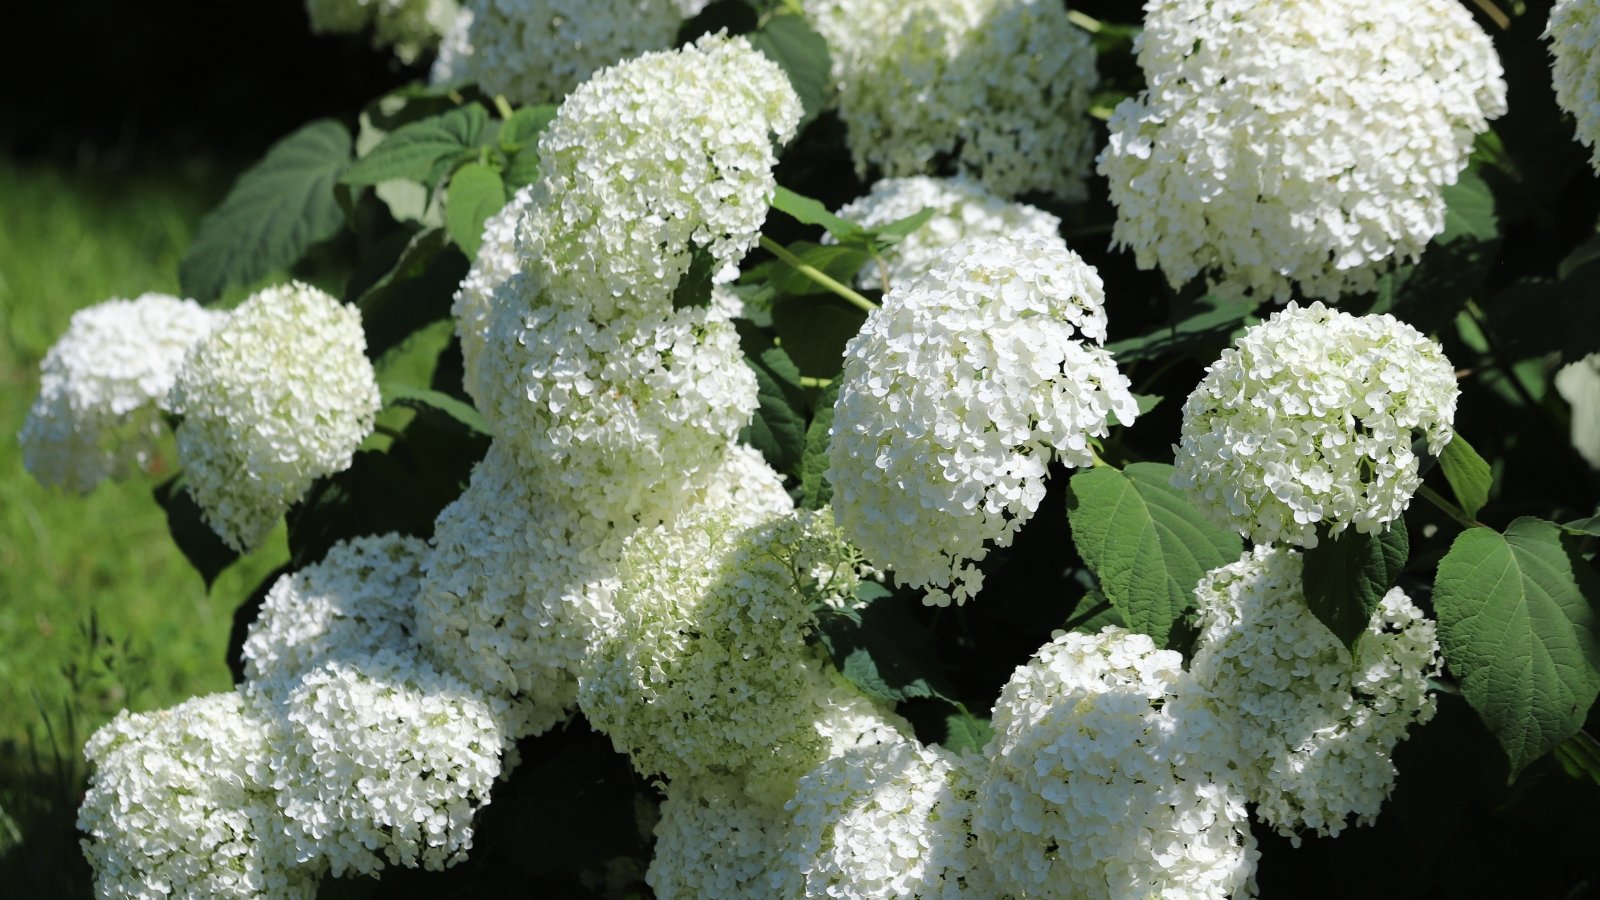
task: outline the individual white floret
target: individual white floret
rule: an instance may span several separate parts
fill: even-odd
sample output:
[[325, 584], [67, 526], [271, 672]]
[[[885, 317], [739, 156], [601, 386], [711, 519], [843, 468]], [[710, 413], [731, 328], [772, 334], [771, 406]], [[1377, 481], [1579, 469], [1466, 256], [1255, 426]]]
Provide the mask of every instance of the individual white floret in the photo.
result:
[[955, 898], [970, 896], [987, 886], [971, 829], [974, 796], [982, 760], [902, 741], [854, 749], [826, 760], [799, 780], [797, 795], [786, 805], [792, 816], [787, 869], [792, 874], [791, 892], [817, 898]]
[[569, 96], [539, 140], [541, 175], [522, 227], [528, 270], [545, 303], [581, 304], [601, 324], [623, 311], [666, 315], [677, 287], [697, 252], [707, 254], [716, 282], [736, 278], [738, 263], [756, 241], [774, 192], [775, 140], [782, 144], [794, 135], [801, 112], [800, 100], [781, 69], [742, 38], [709, 35], [679, 50], [646, 54], [598, 73]]
[[877, 566], [893, 569], [899, 583], [928, 588], [928, 604], [962, 603], [977, 593], [983, 579], [974, 564], [987, 553], [987, 543], [1005, 546], [1043, 500], [1048, 464], [1055, 458], [1069, 466], [1087, 466], [1093, 460], [1089, 437], [1107, 435], [1109, 415], [1130, 424], [1138, 413], [1127, 382], [1108, 352], [1096, 345], [1106, 334], [1102, 283], [1096, 271], [1055, 239], [1026, 234], [1010, 240], [971, 240], [948, 252], [949, 261], [892, 290], [847, 346], [828, 453], [834, 508], [844, 533]]
[[358, 33], [372, 25], [374, 47], [392, 46], [396, 55], [403, 61], [410, 62], [424, 51], [433, 47], [450, 27], [459, 10], [456, 0], [305, 0], [305, 7], [313, 33]]
[[278, 692], [290, 690], [304, 674], [328, 661], [360, 659], [386, 649], [403, 655], [416, 652], [415, 602], [422, 576], [421, 566], [429, 545], [420, 539], [394, 534], [361, 537], [335, 544], [320, 562], [280, 577], [269, 590], [242, 646], [245, 679], [255, 688]]
[[246, 552], [259, 544], [292, 503], [298, 500], [316, 479], [348, 469], [356, 449], [371, 430], [381, 401], [358, 310], [308, 285], [297, 283], [264, 289], [246, 300], [187, 354], [169, 397], [172, 409], [184, 418], [177, 431], [177, 446], [188, 489], [213, 530], [232, 548]]
[[857, 286], [882, 290], [885, 275], [891, 287], [916, 279], [947, 257], [951, 250], [965, 240], [981, 238], [999, 239], [1030, 233], [1058, 242], [1065, 251], [1066, 243], [1059, 238], [1060, 218], [1029, 205], [1004, 200], [964, 177], [944, 179], [917, 176], [876, 181], [868, 194], [843, 206], [838, 213], [842, 218], [872, 229], [912, 216], [927, 208], [934, 214], [921, 226], [882, 254], [883, 267], [870, 263], [857, 274]]
[[816, 725], [834, 688], [805, 639], [816, 623], [816, 610], [838, 597], [854, 594], [860, 558], [841, 538], [826, 511], [799, 511], [746, 528], [727, 512], [704, 514], [636, 534], [624, 552], [614, 627], [597, 642], [579, 685], [579, 703], [593, 725], [608, 735], [643, 774], [664, 774], [673, 779], [749, 774], [756, 792], [785, 800], [797, 777], [826, 755], [830, 742]]
[[26, 469], [42, 484], [85, 493], [106, 478], [118, 479], [150, 463], [157, 441], [165, 431], [166, 397], [186, 352], [226, 317], [187, 300], [149, 292], [133, 300], [114, 299], [74, 312], [66, 332], [47, 352], [41, 364], [40, 389], [18, 436]]
[[1396, 587], [1387, 593], [1351, 653], [1308, 609], [1303, 592], [1301, 555], [1289, 548], [1256, 547], [1235, 563], [1209, 572], [1196, 590], [1202, 628], [1189, 669], [1220, 715], [1233, 718], [1245, 791], [1260, 817], [1298, 845], [1302, 831], [1337, 837], [1353, 814], [1358, 825], [1371, 824], [1394, 786], [1396, 771], [1390, 754], [1412, 724], [1430, 720], [1436, 708], [1426, 680], [1441, 668], [1435, 625]]
[[1552, 80], [1558, 105], [1576, 119], [1576, 135], [1581, 144], [1592, 149], [1591, 164], [1600, 173], [1600, 4], [1592, 0], [1557, 0], [1551, 9], [1544, 37], [1549, 40], [1552, 57]]
[[1443, 188], [1456, 182], [1478, 135], [1506, 109], [1506, 87], [1492, 42], [1458, 0], [1282, 0], [1149, 0], [1137, 52], [1148, 90], [1119, 104], [1110, 119], [1110, 141], [1098, 160], [1118, 212], [1113, 244], [1133, 249], [1140, 268], [1159, 267], [1175, 287], [1203, 273], [1216, 292], [1288, 300], [1293, 286], [1305, 297], [1334, 300], [1342, 294], [1369, 291], [1396, 260], [1415, 260], [1444, 226]]
[[456, 78], [474, 81], [487, 93], [502, 95], [517, 105], [557, 102], [600, 69], [650, 51], [670, 49], [683, 22], [706, 6], [706, 0], [465, 0], [473, 19], [464, 37], [472, 52], [456, 66]]
[[372, 875], [390, 864], [439, 870], [463, 860], [472, 845], [474, 813], [489, 801], [491, 789], [501, 770], [503, 710], [469, 683], [439, 672], [417, 657], [382, 651], [362, 660], [328, 662], [306, 674], [276, 709], [283, 735], [268, 751], [275, 789], [291, 830], [303, 847], [309, 844], [337, 877], [347, 871]]
[[655, 832], [654, 854], [645, 878], [659, 900], [711, 900], [771, 897], [773, 879], [781, 876], [784, 866], [783, 853], [788, 834], [788, 817], [781, 803], [764, 803], [751, 799], [735, 777], [708, 776], [695, 779], [675, 779], [668, 787]]
[[92, 770], [77, 821], [83, 849], [94, 871], [96, 894], [105, 898], [147, 898], [151, 897], [312, 898], [325, 866], [296, 863], [302, 848], [290, 837], [275, 798], [264, 759], [272, 737], [268, 722], [255, 714], [235, 691], [194, 698], [170, 709], [134, 715], [125, 710], [93, 734], [83, 749]]
[[995, 737], [985, 751], [990, 767], [978, 787], [973, 827], [1000, 890], [1021, 896], [1073, 898], [1182, 897], [1252, 897], [1257, 851], [1249, 830], [1244, 799], [1231, 766], [1233, 739], [1227, 725], [1200, 700], [1177, 652], [1157, 649], [1150, 637], [1109, 627], [1098, 634], [1064, 633], [1048, 644], [1005, 685], [994, 711]]
[[479, 360], [485, 343], [488, 339], [495, 292], [522, 269], [523, 264], [516, 245], [519, 222], [531, 205], [533, 188], [530, 184], [518, 190], [501, 210], [486, 220], [479, 251], [454, 296], [452, 310], [461, 347], [464, 367], [464, 384], [471, 385], [479, 382]]
[[1094, 135], [1087, 109], [1096, 83], [1095, 55], [1089, 36], [1070, 23], [1064, 5], [1046, 0], [805, 0], [806, 14], [828, 43], [841, 116], [848, 128], [848, 142], [859, 175], [875, 168], [890, 177], [930, 173], [946, 162], [1003, 197], [1041, 190], [1070, 201], [1084, 198]]
[[1215, 361], [1185, 403], [1173, 483], [1188, 489], [1197, 506], [1214, 521], [1261, 543], [1283, 542], [1315, 548], [1321, 527], [1334, 536], [1349, 527], [1366, 534], [1385, 531], [1404, 511], [1421, 481], [1413, 445], [1421, 436], [1436, 457], [1450, 440], [1458, 391], [1452, 366], [1437, 343], [1390, 315], [1353, 316], [1315, 303], [1304, 308], [1292, 304], [1251, 328]]

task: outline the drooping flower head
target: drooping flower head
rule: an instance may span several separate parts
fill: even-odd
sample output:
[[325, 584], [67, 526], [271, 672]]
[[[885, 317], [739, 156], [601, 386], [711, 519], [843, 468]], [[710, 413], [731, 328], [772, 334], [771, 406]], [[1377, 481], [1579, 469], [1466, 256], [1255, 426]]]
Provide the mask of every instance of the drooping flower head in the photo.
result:
[[1552, 57], [1552, 77], [1557, 103], [1576, 119], [1576, 135], [1581, 144], [1592, 149], [1591, 164], [1600, 173], [1600, 4], [1590, 0], [1557, 0], [1551, 9], [1544, 37], [1549, 40]]
[[255, 714], [237, 691], [193, 698], [171, 709], [139, 714], [122, 713], [90, 737], [83, 750], [92, 768], [77, 822], [83, 849], [94, 871], [97, 896], [114, 898], [171, 896], [312, 898], [325, 866], [297, 863], [300, 849], [285, 828], [265, 760], [272, 734], [267, 721]]
[[1250, 329], [1214, 363], [1185, 403], [1173, 483], [1188, 488], [1197, 506], [1213, 520], [1262, 544], [1277, 541], [1314, 548], [1319, 526], [1336, 535], [1351, 526], [1363, 534], [1382, 531], [1403, 512], [1420, 483], [1419, 460], [1411, 447], [1420, 436], [1435, 456], [1451, 438], [1457, 391], [1453, 369], [1438, 344], [1390, 315], [1353, 316], [1315, 303], [1305, 308], [1292, 304]]
[[371, 430], [381, 402], [358, 311], [315, 288], [297, 283], [265, 289], [251, 296], [188, 352], [170, 394], [171, 407], [184, 418], [176, 433], [188, 488], [214, 531], [236, 550], [250, 550], [261, 542], [274, 524], [317, 478], [348, 469], [356, 449]]
[[1396, 3], [1385, 0], [1284, 0], [1149, 0], [1137, 54], [1148, 89], [1118, 105], [1110, 120], [1110, 142], [1098, 160], [1118, 211], [1113, 242], [1134, 250], [1140, 268], [1160, 268], [1175, 287], [1203, 273], [1220, 293], [1287, 300], [1294, 285], [1302, 296], [1333, 301], [1342, 293], [1369, 291], [1394, 261], [1415, 259], [1444, 226], [1443, 187], [1456, 183], [1478, 134], [1507, 109], [1502, 67], [1488, 37], [1457, 0]]
[[1093, 898], [1172, 896], [1221, 898], [1253, 896], [1256, 851], [1246, 818], [1245, 801], [1231, 766], [1233, 743], [1228, 724], [1200, 701], [1178, 652], [1157, 649], [1150, 637], [1109, 627], [1098, 634], [1064, 633], [1042, 648], [1004, 687], [992, 716], [996, 735], [984, 752], [990, 767], [978, 786], [973, 827], [1001, 893], [1032, 897]]
[[928, 603], [964, 602], [980, 589], [981, 575], [972, 563], [985, 557], [987, 541], [1005, 546], [1043, 500], [1048, 463], [1057, 458], [1070, 467], [1091, 465], [1090, 436], [1105, 436], [1109, 415], [1131, 424], [1137, 412], [1127, 381], [1100, 343], [1106, 331], [1102, 283], [1096, 271], [1054, 238], [1026, 236], [1014, 239], [969, 241], [948, 252], [949, 261], [892, 290], [847, 346], [830, 442], [828, 477], [834, 488], [834, 508], [843, 532], [875, 565], [893, 569], [899, 583], [929, 588]]
[[806, 14], [828, 43], [841, 116], [858, 173], [865, 175], [872, 166], [888, 177], [931, 174], [942, 157], [949, 157], [958, 171], [1003, 197], [1041, 190], [1069, 200], [1083, 199], [1094, 137], [1088, 112], [1090, 95], [1097, 81], [1094, 50], [1087, 35], [1071, 23], [1061, 3], [1027, 0], [805, 0]]
[[1299, 551], [1258, 546], [1234, 563], [1209, 572], [1196, 591], [1202, 629], [1189, 670], [1218, 713], [1233, 719], [1244, 789], [1259, 817], [1298, 844], [1300, 830], [1336, 837], [1353, 814], [1358, 824], [1371, 824], [1394, 787], [1396, 772], [1390, 753], [1412, 724], [1430, 720], [1436, 708], [1426, 680], [1440, 671], [1436, 626], [1397, 588], [1389, 590], [1351, 651], [1306, 607]]
[[19, 435], [25, 468], [42, 484], [84, 493], [106, 478], [120, 478], [150, 462], [155, 443], [166, 429], [162, 414], [168, 410], [167, 397], [186, 352], [223, 320], [224, 314], [207, 310], [191, 301], [151, 292], [132, 300], [114, 299], [74, 312], [66, 332], [49, 350], [41, 364], [40, 390]]

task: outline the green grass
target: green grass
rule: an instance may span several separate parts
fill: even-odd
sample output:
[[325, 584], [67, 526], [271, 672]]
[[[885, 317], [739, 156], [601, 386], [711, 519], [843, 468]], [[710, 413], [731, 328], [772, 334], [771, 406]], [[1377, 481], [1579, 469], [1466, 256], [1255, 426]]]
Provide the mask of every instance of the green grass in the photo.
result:
[[[123, 707], [141, 711], [169, 706], [193, 695], [230, 688], [225, 652], [234, 608], [286, 554], [281, 529], [267, 547], [226, 571], [210, 593], [167, 536], [164, 514], [150, 496], [162, 473], [104, 485], [81, 497], [39, 487], [24, 470], [15, 437], [38, 390], [38, 363], [78, 307], [153, 291], [178, 294], [177, 263], [201, 216], [227, 187], [227, 175], [208, 163], [178, 164], [157, 172], [105, 174], [51, 165], [22, 165], [0, 155], [0, 426], [0, 876], [14, 866], [53, 878], [49, 867], [82, 862], [69, 832], [81, 781], [81, 740]], [[66, 881], [35, 881], [18, 896], [53, 896], [80, 883], [85, 870]], [[171, 471], [170, 451], [156, 465]]]

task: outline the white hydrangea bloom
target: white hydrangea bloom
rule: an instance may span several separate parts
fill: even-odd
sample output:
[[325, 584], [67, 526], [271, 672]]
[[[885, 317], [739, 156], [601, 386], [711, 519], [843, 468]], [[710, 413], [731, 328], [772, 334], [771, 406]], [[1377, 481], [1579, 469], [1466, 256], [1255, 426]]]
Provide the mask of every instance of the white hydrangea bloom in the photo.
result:
[[371, 875], [390, 864], [439, 870], [463, 860], [472, 845], [474, 813], [487, 802], [501, 766], [503, 710], [471, 685], [412, 656], [383, 651], [363, 659], [330, 661], [306, 674], [275, 711], [284, 735], [269, 750], [274, 787], [293, 834], [328, 864], [336, 877], [348, 870]]
[[488, 339], [495, 292], [522, 269], [523, 264], [516, 245], [519, 221], [531, 206], [533, 189], [531, 184], [518, 190], [501, 210], [486, 220], [479, 251], [454, 296], [452, 308], [464, 363], [464, 385], [478, 384], [480, 377], [478, 365], [484, 345]]
[[434, 46], [456, 18], [459, 8], [456, 0], [305, 0], [305, 7], [313, 33], [357, 33], [372, 25], [374, 29], [373, 41], [375, 46], [393, 46], [396, 56], [406, 62], [412, 61], [422, 52]]
[[1110, 142], [1098, 160], [1118, 212], [1113, 243], [1134, 249], [1140, 268], [1159, 267], [1175, 287], [1204, 272], [1219, 293], [1288, 299], [1293, 285], [1306, 297], [1334, 300], [1343, 293], [1369, 291], [1396, 259], [1414, 260], [1444, 227], [1443, 187], [1456, 183], [1478, 134], [1506, 110], [1506, 87], [1492, 42], [1458, 0], [1283, 0], [1149, 0], [1137, 56], [1149, 89], [1119, 104], [1110, 119]]
[[[876, 228], [912, 216], [927, 208], [934, 214], [921, 226], [883, 254], [883, 268], [870, 263], [857, 274], [856, 285], [881, 290], [885, 274], [891, 287], [916, 279], [946, 258], [950, 250], [965, 240], [984, 238], [1000, 239], [1029, 233], [1058, 242], [1065, 251], [1066, 243], [1059, 238], [1060, 218], [1029, 205], [1007, 201], [964, 177], [944, 179], [917, 176], [876, 181], [869, 193], [840, 208], [838, 216], [865, 227]], [[832, 243], [831, 235], [824, 237], [824, 243]]]
[[1013, 239], [969, 241], [948, 252], [950, 261], [891, 291], [847, 346], [829, 449], [829, 471], [835, 511], [845, 535], [877, 565], [894, 570], [899, 583], [928, 588], [927, 603], [965, 602], [981, 588], [981, 574], [972, 563], [985, 557], [987, 541], [1004, 547], [1043, 500], [1048, 463], [1055, 458], [1072, 467], [1092, 464], [1091, 436], [1106, 436], [1110, 414], [1130, 424], [1138, 413], [1128, 383], [1106, 351], [1095, 345], [1105, 337], [1104, 291], [1098, 273], [1056, 239], [1027, 235]]
[[853, 595], [860, 558], [845, 544], [825, 512], [799, 511], [747, 528], [728, 512], [712, 511], [636, 534], [624, 552], [614, 627], [597, 641], [579, 685], [579, 703], [592, 724], [631, 757], [638, 772], [664, 774], [673, 779], [749, 773], [756, 792], [783, 794], [784, 772], [791, 792], [795, 779], [826, 754], [829, 742], [815, 725], [833, 688], [805, 640], [816, 622], [816, 608], [832, 597]]
[[[623, 318], [602, 325], [581, 309], [551, 305], [528, 308], [512, 303], [496, 303], [489, 342], [482, 348], [477, 382], [468, 386], [499, 439], [514, 448], [520, 463], [582, 496], [602, 517], [618, 521], [654, 507], [671, 506], [710, 471], [758, 406], [755, 373], [745, 366], [737, 332], [730, 321], [715, 317], [709, 307], [674, 310], [661, 318]], [[507, 290], [525, 283], [520, 277], [507, 284]]]
[[41, 364], [40, 391], [18, 436], [26, 469], [42, 484], [85, 493], [106, 478], [118, 479], [148, 464], [165, 427], [166, 397], [186, 352], [226, 317], [191, 301], [149, 292], [133, 300], [114, 299], [74, 312], [66, 332], [47, 352]]
[[322, 561], [280, 577], [269, 590], [242, 646], [245, 678], [256, 688], [279, 692], [290, 690], [304, 674], [330, 660], [360, 659], [385, 649], [402, 654], [415, 652], [415, 603], [422, 574], [421, 565], [428, 548], [426, 541], [393, 533], [381, 536], [361, 537], [335, 544]]
[[1097, 79], [1094, 50], [1088, 35], [1070, 23], [1064, 5], [1046, 0], [804, 0], [807, 15], [829, 46], [841, 117], [848, 127], [848, 142], [859, 175], [874, 167], [890, 177], [929, 173], [943, 158], [999, 195], [1012, 196], [1028, 191], [1045, 191], [1067, 200], [1082, 200], [1092, 155], [1093, 132], [1087, 110]]
[[659, 900], [712, 900], [773, 897], [771, 885], [782, 873], [784, 848], [788, 837], [788, 817], [781, 804], [762, 803], [749, 798], [736, 778], [709, 776], [692, 779], [676, 779], [668, 786], [655, 831], [654, 855], [645, 878]]
[[1020, 896], [1074, 898], [1173, 897], [1253, 897], [1256, 850], [1246, 817], [1245, 800], [1230, 764], [1234, 741], [1227, 725], [1199, 701], [1178, 652], [1157, 649], [1150, 637], [1110, 627], [1098, 634], [1064, 633], [1048, 644], [1004, 686], [992, 719], [997, 734], [985, 751], [990, 767], [978, 787], [973, 827], [1000, 889]]
[[960, 898], [989, 885], [976, 867], [984, 865], [970, 831], [979, 760], [903, 741], [859, 748], [828, 759], [800, 779], [797, 794], [787, 805], [792, 817], [787, 870], [793, 873], [793, 892], [816, 898]]
[[1600, 4], [1592, 0], [1555, 0], [1543, 37], [1549, 40], [1552, 57], [1552, 80], [1558, 105], [1576, 119], [1576, 135], [1580, 142], [1593, 151], [1590, 163], [1600, 173]]
[[456, 77], [476, 81], [486, 93], [502, 95], [517, 105], [557, 102], [602, 68], [650, 51], [670, 49], [684, 20], [700, 12], [708, 0], [465, 0], [473, 18], [463, 38], [472, 50], [456, 67]]
[[539, 140], [541, 174], [523, 229], [523, 253], [536, 286], [529, 293], [543, 293], [545, 302], [582, 305], [600, 323], [626, 311], [664, 316], [696, 250], [710, 254], [716, 282], [731, 281], [737, 274], [737, 264], [756, 242], [774, 192], [775, 138], [780, 144], [793, 138], [801, 112], [800, 100], [781, 69], [742, 38], [709, 35], [679, 50], [646, 54], [598, 73], [569, 96]]
[[1353, 316], [1315, 303], [1303, 308], [1293, 303], [1250, 329], [1207, 370], [1207, 374], [1185, 402], [1180, 443], [1176, 448], [1174, 484], [1188, 489], [1197, 506], [1213, 520], [1260, 543], [1284, 542], [1314, 548], [1319, 524], [1335, 535], [1352, 526], [1360, 533], [1382, 532], [1404, 511], [1421, 480], [1413, 442], [1425, 435], [1430, 454], [1438, 455], [1450, 440], [1458, 390], [1452, 365], [1435, 342], [1390, 315]]
[[324, 867], [296, 864], [300, 851], [286, 829], [263, 761], [271, 738], [269, 723], [254, 714], [236, 691], [193, 698], [171, 709], [133, 715], [125, 710], [91, 737], [83, 749], [92, 769], [77, 821], [83, 850], [94, 871], [97, 896], [108, 898], [144, 898], [162, 896], [252, 898], [313, 898]]
[[449, 85], [468, 80], [473, 70], [475, 52], [470, 40], [474, 17], [470, 0], [468, 4], [462, 7], [442, 34], [435, 59], [429, 71], [428, 83], [435, 86]]
[[381, 401], [358, 310], [308, 285], [296, 283], [266, 289], [251, 296], [188, 352], [169, 396], [173, 410], [184, 417], [177, 431], [177, 446], [189, 490], [214, 531], [234, 549], [248, 551], [258, 545], [293, 502], [299, 499], [316, 479], [348, 468], [356, 449], [371, 430]]
[[1210, 696], [1214, 709], [1234, 720], [1245, 790], [1259, 817], [1298, 844], [1300, 830], [1337, 837], [1353, 813], [1358, 824], [1371, 824], [1394, 786], [1396, 771], [1390, 753], [1412, 724], [1430, 720], [1436, 708], [1426, 680], [1441, 669], [1435, 625], [1396, 587], [1387, 593], [1351, 653], [1307, 608], [1303, 591], [1301, 554], [1291, 549], [1256, 547], [1235, 563], [1209, 572], [1196, 589], [1202, 628], [1190, 669], [1193, 677]]

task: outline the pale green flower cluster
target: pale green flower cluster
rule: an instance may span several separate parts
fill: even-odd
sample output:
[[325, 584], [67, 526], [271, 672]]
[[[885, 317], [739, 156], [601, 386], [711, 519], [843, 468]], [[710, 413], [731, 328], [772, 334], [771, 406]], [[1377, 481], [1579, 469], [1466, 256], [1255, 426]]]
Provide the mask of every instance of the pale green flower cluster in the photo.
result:
[[1552, 80], [1557, 102], [1576, 121], [1576, 136], [1581, 143], [1592, 150], [1591, 163], [1600, 173], [1600, 4], [1590, 0], [1557, 0], [1551, 9], [1544, 36], [1549, 41], [1552, 58]]

